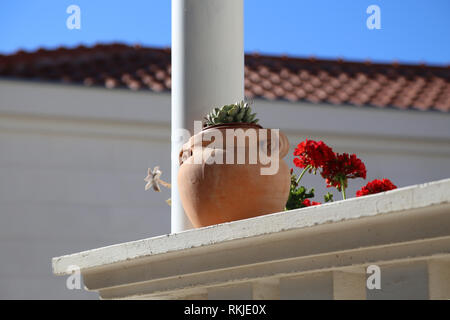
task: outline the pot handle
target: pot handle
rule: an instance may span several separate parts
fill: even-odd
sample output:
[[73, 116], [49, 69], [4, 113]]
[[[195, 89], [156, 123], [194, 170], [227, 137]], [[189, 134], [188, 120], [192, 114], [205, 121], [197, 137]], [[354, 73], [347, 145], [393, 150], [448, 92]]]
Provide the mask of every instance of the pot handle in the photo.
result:
[[[187, 159], [193, 155], [194, 143], [196, 135], [195, 135], [191, 137], [190, 138], [182, 147], [179, 154], [179, 165], [181, 166]], [[205, 145], [206, 145], [210, 142], [206, 142], [202, 140], [202, 144]], [[200, 132], [196, 134], [198, 135], [202, 135], [204, 133]]]
[[[179, 165], [181, 166], [187, 159], [193, 155], [194, 139], [195, 136], [192, 136], [183, 146], [179, 154]], [[283, 158], [288, 154], [290, 146], [289, 141], [287, 137], [283, 132], [279, 131], [279, 154], [280, 158]], [[271, 148], [271, 145], [270, 140], [267, 145], [268, 150], [272, 149]], [[208, 141], [202, 141], [202, 144], [207, 145], [211, 142]], [[196, 135], [202, 135], [202, 132], [201, 132]]]
[[283, 158], [288, 154], [290, 147], [289, 141], [286, 135], [280, 131], [279, 133], [280, 139], [280, 158]]
[[181, 166], [184, 162], [186, 160], [191, 156], [192, 156], [192, 148], [191, 141], [192, 137], [191, 137], [188, 142], [183, 145], [180, 151], [179, 156], [179, 165]]
[[[279, 136], [279, 155], [280, 159], [285, 157], [288, 154], [290, 146], [289, 141], [287, 137], [283, 132], [279, 131], [278, 130]], [[267, 144], [268, 151], [272, 150], [271, 149], [271, 143], [269, 140]], [[274, 129], [269, 129], [272, 130]]]

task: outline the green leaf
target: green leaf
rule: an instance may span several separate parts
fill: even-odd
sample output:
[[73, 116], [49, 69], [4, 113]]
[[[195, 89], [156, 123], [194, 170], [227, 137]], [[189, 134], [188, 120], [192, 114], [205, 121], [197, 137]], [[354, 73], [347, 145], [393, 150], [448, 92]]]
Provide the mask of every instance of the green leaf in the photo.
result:
[[285, 207], [285, 210], [290, 210], [304, 207], [303, 202], [306, 199], [315, 197], [314, 196], [314, 190], [313, 188], [308, 191], [307, 191], [306, 187], [302, 186], [297, 187], [296, 182], [296, 176], [292, 174], [291, 180], [291, 184], [289, 196]]
[[216, 107], [204, 118], [207, 125], [211, 125], [215, 124], [235, 122], [256, 123], [260, 120], [255, 119], [256, 115], [251, 113], [251, 109], [248, 102], [243, 100], [237, 102], [233, 104], [225, 105], [221, 107]]
[[237, 122], [241, 122], [242, 121], [245, 114], [245, 109], [243, 109], [241, 108], [235, 118]]
[[232, 117], [235, 117], [237, 114], [239, 110], [238, 109], [236, 106], [232, 106], [234, 107], [229, 111], [228, 110], [228, 115]]
[[333, 193], [332, 195], [329, 191], [325, 196], [324, 194], [324, 199], [325, 203], [329, 202], [333, 202], [334, 201], [333, 198]]

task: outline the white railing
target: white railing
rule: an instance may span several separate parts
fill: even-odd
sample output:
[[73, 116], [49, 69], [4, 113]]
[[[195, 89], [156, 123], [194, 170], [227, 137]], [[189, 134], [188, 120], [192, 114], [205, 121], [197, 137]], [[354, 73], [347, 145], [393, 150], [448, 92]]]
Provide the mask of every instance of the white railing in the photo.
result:
[[280, 213], [100, 248], [53, 259], [53, 272], [58, 275], [67, 275], [72, 265], [80, 268], [86, 289], [98, 292], [102, 299], [429, 299], [450, 299], [450, 179], [399, 189], [385, 193]]

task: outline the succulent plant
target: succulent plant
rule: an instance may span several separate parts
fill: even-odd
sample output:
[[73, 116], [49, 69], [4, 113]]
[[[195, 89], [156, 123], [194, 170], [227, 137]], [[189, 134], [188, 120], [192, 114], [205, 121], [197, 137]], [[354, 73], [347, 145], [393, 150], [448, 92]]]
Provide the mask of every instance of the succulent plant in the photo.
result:
[[226, 105], [220, 108], [214, 108], [205, 118], [204, 126], [206, 127], [220, 124], [233, 123], [246, 123], [257, 124], [260, 119], [255, 119], [257, 113], [251, 113], [252, 111], [250, 107], [248, 102], [242, 101], [234, 104]]

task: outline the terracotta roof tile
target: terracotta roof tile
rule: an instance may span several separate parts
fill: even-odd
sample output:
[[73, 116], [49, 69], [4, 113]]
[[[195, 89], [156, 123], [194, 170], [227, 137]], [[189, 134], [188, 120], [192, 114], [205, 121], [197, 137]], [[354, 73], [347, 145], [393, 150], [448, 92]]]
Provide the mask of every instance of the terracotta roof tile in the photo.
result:
[[[250, 98], [281, 99], [292, 101], [308, 101], [314, 103], [349, 104], [361, 106], [368, 105], [379, 107], [394, 107], [400, 109], [431, 110], [450, 112], [450, 68], [424, 65], [403, 65], [396, 62], [389, 64], [377, 64], [369, 61], [361, 62], [348, 62], [341, 59], [333, 60], [322, 60], [314, 57], [306, 58], [296, 58], [284, 56], [268, 56], [256, 54], [247, 54], [245, 64], [245, 95]], [[19, 51], [11, 55], [0, 55], [0, 77], [58, 81], [66, 83], [79, 83], [89, 86], [103, 86], [109, 89], [122, 87], [134, 90], [169, 91], [171, 87], [171, 63], [170, 50], [118, 44], [99, 44], [89, 48], [82, 46], [70, 49], [62, 47], [52, 50], [41, 49], [30, 53]]]

